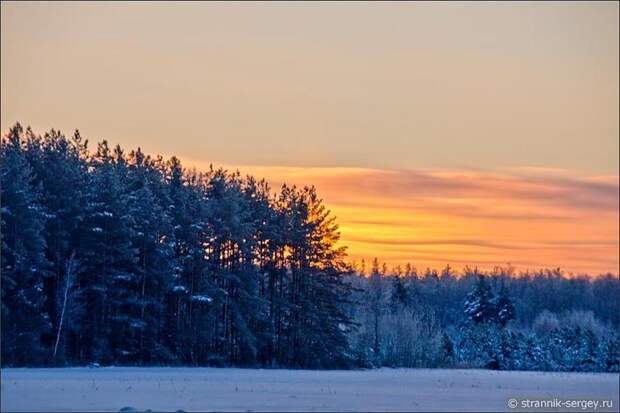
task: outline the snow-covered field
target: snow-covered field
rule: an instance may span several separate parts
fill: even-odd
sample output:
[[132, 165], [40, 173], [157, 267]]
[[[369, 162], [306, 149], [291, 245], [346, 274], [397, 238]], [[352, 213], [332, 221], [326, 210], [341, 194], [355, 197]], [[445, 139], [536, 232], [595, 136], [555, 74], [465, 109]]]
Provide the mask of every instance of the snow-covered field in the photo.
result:
[[[619, 374], [512, 372], [468, 370], [386, 369], [359, 371], [323, 371], [196, 368], [138, 368], [109, 367], [103, 368], [23, 369], [1, 369], [1, 411], [125, 411], [151, 409], [155, 411], [374, 411], [495, 411], [509, 410], [508, 401], [513, 398], [520, 404], [525, 399], [564, 402], [589, 400], [596, 401], [613, 400], [613, 409], [602, 409], [599, 404], [598, 411], [618, 411], [619, 401], [618, 390]], [[581, 404], [572, 411], [584, 411]]]

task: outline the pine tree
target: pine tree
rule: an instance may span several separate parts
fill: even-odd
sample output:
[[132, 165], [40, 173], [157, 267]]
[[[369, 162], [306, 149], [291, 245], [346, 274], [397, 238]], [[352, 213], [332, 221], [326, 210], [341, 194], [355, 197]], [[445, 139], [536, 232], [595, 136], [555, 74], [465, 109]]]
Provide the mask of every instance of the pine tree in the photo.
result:
[[347, 269], [342, 260], [345, 248], [336, 246], [339, 236], [338, 228], [333, 217], [318, 197], [313, 186], [300, 189], [284, 187], [281, 196], [283, 205], [287, 211], [288, 228], [286, 243], [290, 253], [287, 260], [290, 270], [290, 278], [288, 290], [289, 301], [288, 324], [286, 331], [289, 346], [288, 357], [290, 365], [301, 367], [325, 368], [332, 367], [343, 367], [350, 362], [350, 349], [346, 333], [351, 326], [351, 322], [344, 307], [349, 303], [350, 285], [343, 279]]
[[150, 159], [139, 149], [130, 153], [127, 169], [127, 203], [128, 211], [132, 218], [131, 245], [137, 252], [137, 264], [135, 268], [136, 279], [132, 292], [133, 296], [127, 310], [130, 328], [128, 332], [126, 347], [127, 355], [130, 360], [140, 363], [169, 362], [174, 358], [168, 349], [158, 341], [165, 315], [165, 297], [172, 281], [170, 276], [172, 251], [168, 241], [171, 236], [172, 229], [169, 218], [165, 213], [164, 207], [165, 203], [157, 199], [156, 190], [154, 190], [163, 178], [153, 165]]
[[[350, 274], [335, 219], [312, 188], [283, 187], [279, 194], [272, 193], [267, 183], [221, 169], [200, 173], [184, 170], [179, 160], [145, 156], [140, 149], [127, 154], [118, 146], [111, 150], [104, 140], [92, 156], [78, 131], [69, 139], [55, 129], [41, 136], [16, 124], [2, 140], [0, 151], [2, 361], [4, 365], [72, 365], [85, 363], [223, 365], [325, 368], [360, 366], [449, 366], [456, 362], [486, 368], [575, 371], [618, 371], [618, 334], [607, 326], [617, 326], [620, 282], [615, 274], [567, 279], [559, 269], [513, 276], [511, 270], [494, 271], [489, 275], [502, 283], [495, 298], [485, 276], [468, 270], [459, 278], [448, 265], [440, 274], [429, 268], [422, 277], [408, 264], [403, 277], [398, 266], [389, 277], [385, 266], [375, 260], [369, 277]], [[504, 328], [518, 311], [520, 332]]]
[[[207, 363], [212, 352], [221, 352], [222, 342], [221, 337], [214, 337], [218, 332], [215, 314], [211, 307], [212, 300], [222, 301], [225, 296], [225, 292], [216, 288], [215, 281], [209, 277], [209, 264], [207, 260], [205, 248], [213, 235], [208, 223], [208, 207], [206, 201], [205, 187], [202, 176], [197, 174], [185, 174], [179, 160], [175, 156], [168, 161], [167, 179], [169, 186], [168, 196], [171, 201], [169, 208], [173, 233], [171, 244], [173, 252], [173, 277], [171, 289], [168, 294], [168, 305], [166, 335], [166, 340], [171, 350], [185, 363], [198, 364]], [[211, 251], [211, 257], [215, 258], [217, 251]]]
[[125, 359], [128, 353], [126, 340], [130, 333], [132, 320], [130, 316], [130, 308], [137, 282], [137, 277], [135, 273], [136, 251], [131, 244], [132, 232], [132, 218], [128, 213], [127, 195], [122, 185], [117, 170], [119, 166], [115, 161], [106, 141], [103, 141], [91, 161], [93, 170], [88, 189], [85, 217], [80, 233], [78, 255], [84, 268], [80, 278], [81, 292], [85, 313], [82, 321], [81, 352], [87, 360], [99, 362], [111, 362]]
[[[44, 205], [47, 217], [45, 226], [46, 256], [50, 264], [51, 276], [46, 278], [44, 283], [45, 311], [49, 314], [52, 325], [51, 334], [45, 336], [46, 346], [54, 346], [53, 355], [55, 363], [69, 362], [66, 346], [73, 346], [69, 353], [77, 352], [75, 346], [78, 333], [73, 327], [81, 312], [76, 297], [76, 282], [81, 266], [77, 264], [80, 260], [75, 253], [78, 246], [79, 234], [84, 217], [87, 181], [87, 141], [83, 140], [78, 130], [71, 139], [67, 139], [62, 133], [52, 130], [43, 137], [36, 136], [28, 128], [25, 142], [34, 174], [42, 189], [41, 201]], [[59, 325], [62, 316], [63, 326]]]
[[0, 153], [0, 186], [2, 237], [2, 348], [3, 362], [11, 365], [22, 366], [40, 363], [48, 359], [51, 354], [46, 354], [42, 337], [51, 330], [49, 316], [44, 310], [43, 286], [45, 278], [49, 276], [48, 263], [44, 256], [45, 249], [44, 228], [46, 216], [41, 203], [40, 189], [33, 186], [32, 171], [26, 159], [21, 139], [23, 128], [18, 124], [11, 128], [7, 136], [3, 138]]
[[257, 340], [252, 327], [256, 324], [256, 320], [261, 317], [260, 302], [258, 295], [258, 273], [253, 265], [255, 248], [254, 225], [249, 209], [245, 205], [246, 200], [238, 173], [229, 175], [223, 170], [213, 171], [209, 179], [206, 195], [212, 240], [210, 244], [215, 253], [211, 268], [219, 287], [225, 294], [221, 297], [223, 318], [219, 329], [223, 334], [222, 356], [229, 364], [254, 364], [257, 356]]
[[255, 262], [257, 297], [250, 309], [252, 316], [250, 320], [250, 328], [256, 339], [256, 362], [263, 366], [271, 366], [274, 362], [275, 322], [274, 283], [277, 278], [277, 265], [274, 261], [276, 252], [280, 248], [277, 241], [281, 235], [276, 213], [272, 207], [272, 197], [270, 187], [265, 180], [258, 181], [249, 175], [242, 184], [245, 208], [249, 211], [246, 224], [252, 228], [252, 235], [246, 244], [251, 250], [251, 259], [246, 258], [245, 264], [249, 270], [252, 266], [251, 261]]

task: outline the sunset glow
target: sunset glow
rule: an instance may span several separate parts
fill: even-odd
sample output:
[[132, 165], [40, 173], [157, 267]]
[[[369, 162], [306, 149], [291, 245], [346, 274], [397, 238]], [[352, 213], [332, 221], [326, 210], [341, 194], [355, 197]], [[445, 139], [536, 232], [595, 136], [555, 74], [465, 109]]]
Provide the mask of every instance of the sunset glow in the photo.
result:
[[607, 1], [116, 1], [2, 1], [0, 32], [0, 264], [2, 411], [330, 411], [610, 411], [617, 409], [620, 363], [620, 3]]
[[[276, 191], [283, 182], [299, 185], [315, 185], [340, 224], [342, 245], [347, 245], [350, 260], [370, 259], [377, 257], [391, 265], [413, 264], [420, 271], [428, 267], [439, 269], [448, 264], [457, 270], [467, 266], [489, 269], [510, 264], [518, 270], [537, 270], [543, 268], [560, 268], [573, 274], [618, 272], [618, 176], [576, 176], [561, 170], [542, 170], [535, 168], [521, 168], [500, 172], [473, 170], [388, 170], [353, 168], [292, 168], [286, 167], [228, 166], [269, 180]], [[209, 166], [189, 161], [188, 165], [204, 170]]]
[[137, 2], [31, 3], [6, 2], [2, 7], [2, 133], [17, 121], [41, 131], [57, 128], [68, 134], [76, 128], [93, 143], [104, 138], [129, 150], [138, 147], [150, 154], [176, 155], [186, 167], [208, 168], [211, 163], [269, 179], [276, 191], [282, 182], [315, 186], [336, 217], [351, 261], [377, 257], [391, 265], [411, 263], [419, 269], [472, 266], [488, 269], [509, 263], [521, 270], [559, 267], [571, 273], [618, 273], [618, 122], [618, 4], [613, 2], [517, 3], [456, 2], [264, 3], [141, 3]]

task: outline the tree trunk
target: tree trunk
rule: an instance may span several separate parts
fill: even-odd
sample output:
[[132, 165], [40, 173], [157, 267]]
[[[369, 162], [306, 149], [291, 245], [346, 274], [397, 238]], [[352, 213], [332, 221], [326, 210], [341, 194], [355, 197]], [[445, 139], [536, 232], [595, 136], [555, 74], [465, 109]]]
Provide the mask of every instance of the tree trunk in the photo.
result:
[[62, 331], [62, 327], [65, 313], [68, 301], [69, 291], [72, 285], [72, 281], [75, 264], [75, 251], [73, 251], [67, 263], [66, 276], [63, 304], [61, 312], [60, 320], [58, 324], [58, 328], [55, 342], [53, 354], [53, 358], [56, 358], [58, 347], [60, 340]]

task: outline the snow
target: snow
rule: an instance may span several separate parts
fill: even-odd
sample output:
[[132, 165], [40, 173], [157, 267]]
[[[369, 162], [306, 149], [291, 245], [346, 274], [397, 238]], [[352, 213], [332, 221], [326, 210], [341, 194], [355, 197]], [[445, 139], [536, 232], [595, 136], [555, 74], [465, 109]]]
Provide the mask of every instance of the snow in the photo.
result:
[[1, 411], [121, 411], [143, 411], [149, 409], [156, 411], [301, 411], [507, 411], [507, 399], [613, 400], [614, 411], [618, 411], [618, 374], [596, 373], [557, 373], [490, 371], [486, 370], [396, 369], [322, 371], [215, 368], [157, 368], [104, 367], [96, 368], [2, 369]]
[[210, 303], [214, 300], [213, 299], [207, 295], [193, 295], [192, 298], [193, 301]]
[[148, 324], [142, 321], [133, 321], [130, 323], [130, 327], [134, 328], [139, 329], [145, 328], [147, 325]]

